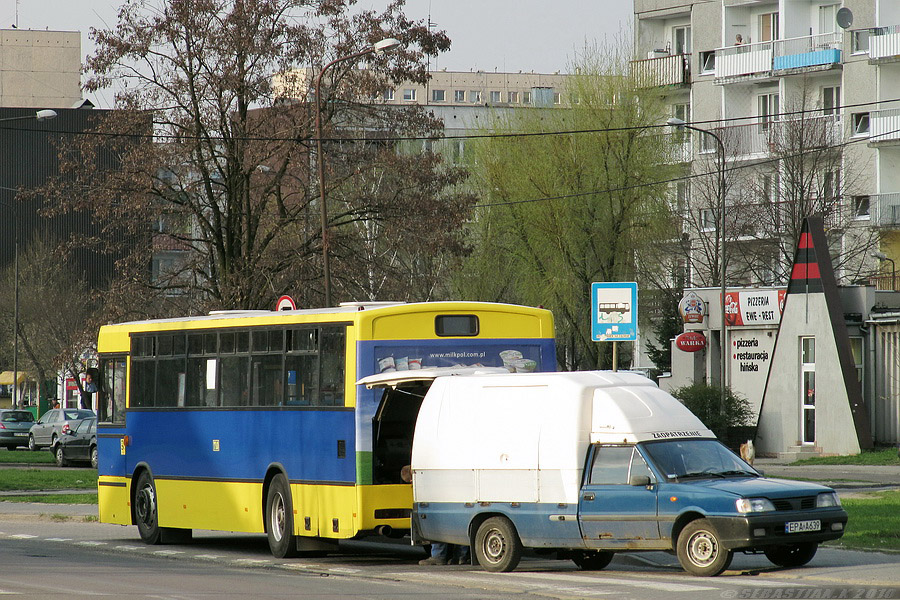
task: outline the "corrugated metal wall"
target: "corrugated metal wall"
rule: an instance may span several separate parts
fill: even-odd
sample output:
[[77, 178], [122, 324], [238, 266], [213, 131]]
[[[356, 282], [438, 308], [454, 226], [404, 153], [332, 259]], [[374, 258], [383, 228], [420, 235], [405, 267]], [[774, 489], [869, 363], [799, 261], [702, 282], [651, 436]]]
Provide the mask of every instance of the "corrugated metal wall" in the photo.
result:
[[[44, 199], [25, 200], [17, 197], [16, 189], [38, 187], [58, 173], [57, 140], [69, 138], [95, 126], [95, 119], [103, 118], [109, 111], [81, 109], [54, 109], [58, 114], [57, 119], [41, 122], [31, 120], [0, 122], [0, 270], [12, 263], [14, 255], [14, 212], [18, 208], [19, 248], [21, 254], [35, 235], [44, 234], [55, 240], [66, 239], [72, 235], [92, 233], [97, 230], [88, 214], [69, 214], [53, 218], [44, 217], [39, 214], [44, 204]], [[73, 255], [74, 263], [72, 277], [86, 280], [92, 288], [101, 287], [113, 275], [114, 257], [99, 255], [93, 252], [77, 251]], [[34, 109], [11, 108], [0, 108], [0, 119], [36, 114]]]

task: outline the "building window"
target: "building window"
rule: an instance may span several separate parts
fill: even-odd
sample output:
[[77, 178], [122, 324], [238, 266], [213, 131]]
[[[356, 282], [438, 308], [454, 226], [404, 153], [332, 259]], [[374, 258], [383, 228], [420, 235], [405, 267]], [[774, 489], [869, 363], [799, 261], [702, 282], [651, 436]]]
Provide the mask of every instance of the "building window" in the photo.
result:
[[403, 101], [416, 101], [416, 89], [404, 89], [403, 96]]
[[857, 377], [857, 381], [861, 391], [862, 391], [864, 370], [863, 349], [863, 337], [850, 337], [850, 342], [851, 350], [854, 361]]
[[700, 52], [700, 57], [701, 73], [707, 74], [708, 73], [715, 73], [715, 51]]
[[837, 27], [836, 18], [837, 11], [840, 7], [839, 4], [833, 4], [829, 5], [823, 5], [819, 6], [819, 34], [835, 33]]
[[480, 90], [469, 90], [469, 103], [482, 103], [482, 94]]
[[672, 34], [674, 54], [678, 55], [691, 53], [691, 26], [680, 26], [678, 27], [673, 27]]
[[858, 220], [866, 220], [870, 219], [870, 197], [866, 195], [864, 196], [853, 196], [854, 217]]
[[870, 117], [869, 113], [856, 113], [852, 115], [852, 121], [853, 131], [852, 135], [857, 136], [868, 136], [870, 132]]
[[[779, 19], [779, 13], [775, 12], [759, 15], [759, 41], [762, 42], [772, 41], [778, 39]], [[749, 43], [748, 39], [745, 43]]]
[[840, 199], [841, 189], [840, 172], [836, 169], [831, 170], [827, 170], [823, 175], [822, 197], [828, 206]]
[[444, 102], [446, 99], [446, 94], [445, 90], [441, 89], [432, 90], [432, 102]]
[[869, 53], [869, 45], [870, 29], [863, 30], [853, 31], [851, 39], [851, 52], [855, 54]]
[[529, 91], [525, 91], [527, 92], [523, 92], [523, 103], [526, 104], [532, 104], [532, 93]]
[[763, 94], [758, 96], [758, 120], [760, 131], [768, 131], [772, 124], [778, 117], [780, 110], [780, 99], [777, 93]]
[[561, 93], [557, 92], [553, 92], [553, 104], [556, 105], [560, 105], [561, 103]]
[[705, 208], [707, 209], [701, 209], [700, 214], [700, 227], [702, 231], [715, 231], [716, 225], [715, 212], [711, 209]]
[[501, 92], [499, 91], [490, 91], [490, 102], [496, 104], [500, 103], [501, 101]]
[[383, 96], [382, 96], [385, 101], [393, 101], [395, 97], [395, 90], [393, 89], [388, 89], [383, 92]]
[[454, 101], [460, 103], [465, 102], [465, 91], [463, 90], [455, 90], [454, 93]]
[[822, 87], [822, 100], [823, 114], [826, 116], [834, 116], [839, 115], [841, 99], [841, 87], [839, 86]]
[[519, 101], [519, 92], [515, 91], [512, 91], [507, 93], [507, 102], [512, 104], [513, 103], [518, 103]]

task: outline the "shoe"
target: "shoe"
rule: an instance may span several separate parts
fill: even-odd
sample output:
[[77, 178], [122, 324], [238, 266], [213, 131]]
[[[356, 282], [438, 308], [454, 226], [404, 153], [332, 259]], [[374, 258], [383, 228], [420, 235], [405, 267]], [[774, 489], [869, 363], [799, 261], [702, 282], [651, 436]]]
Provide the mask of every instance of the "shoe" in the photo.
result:
[[447, 559], [436, 557], [431, 557], [420, 560], [418, 564], [422, 566], [445, 565], [449, 564], [449, 561]]

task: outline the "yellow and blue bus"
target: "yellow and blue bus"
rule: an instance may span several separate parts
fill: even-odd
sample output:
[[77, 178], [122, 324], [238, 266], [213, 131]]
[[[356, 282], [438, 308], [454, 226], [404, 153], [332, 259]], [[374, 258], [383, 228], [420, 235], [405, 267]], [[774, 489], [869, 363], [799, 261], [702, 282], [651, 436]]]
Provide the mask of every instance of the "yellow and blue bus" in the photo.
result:
[[142, 539], [149, 544], [178, 542], [190, 538], [192, 529], [266, 533], [274, 556], [287, 557], [304, 550], [329, 550], [340, 540], [378, 533], [400, 536], [408, 532], [412, 500], [412, 487], [401, 479], [401, 469], [410, 463], [411, 442], [421, 397], [387, 405], [380, 392], [354, 384], [362, 377], [386, 371], [449, 366], [505, 366], [512, 370], [555, 371], [556, 360], [552, 314], [545, 309], [502, 304], [465, 302], [355, 303], [335, 308], [311, 310], [219, 312], [205, 316], [132, 322], [103, 326], [99, 333], [101, 384], [98, 394], [99, 514], [102, 522], [137, 526]]

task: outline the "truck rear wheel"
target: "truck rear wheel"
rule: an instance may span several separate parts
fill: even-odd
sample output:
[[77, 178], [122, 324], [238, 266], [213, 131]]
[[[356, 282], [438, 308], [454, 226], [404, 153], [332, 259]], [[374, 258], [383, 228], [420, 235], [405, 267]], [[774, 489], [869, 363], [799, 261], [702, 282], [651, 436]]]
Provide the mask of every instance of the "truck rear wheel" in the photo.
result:
[[601, 570], [608, 566], [614, 556], [614, 552], [604, 551], [586, 551], [577, 553], [572, 557], [572, 561], [582, 570], [592, 571], [595, 570]]
[[479, 527], [475, 536], [475, 554], [479, 563], [485, 570], [493, 572], [509, 572], [515, 569], [520, 561], [523, 549], [521, 542], [513, 524], [506, 517], [493, 517], [484, 521]]
[[679, 535], [676, 548], [678, 560], [685, 571], [697, 576], [717, 576], [728, 568], [733, 558], [733, 552], [723, 547], [715, 529], [707, 519], [697, 519], [687, 524]]

